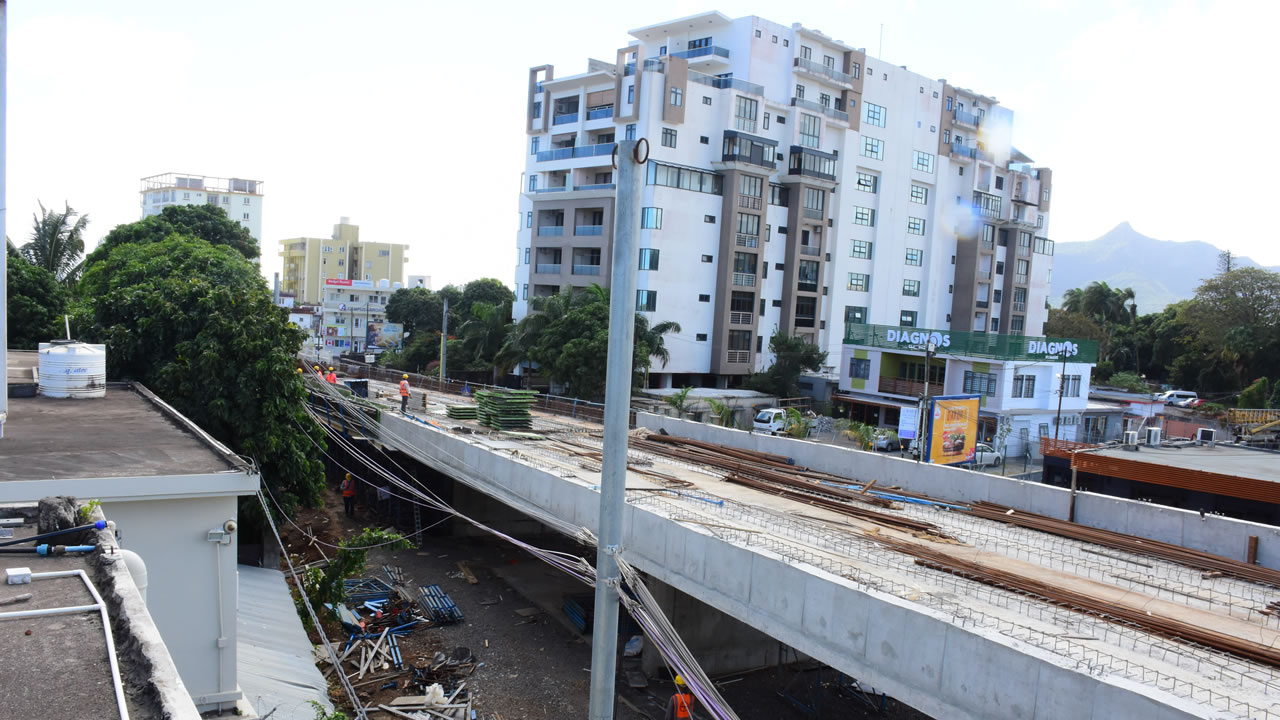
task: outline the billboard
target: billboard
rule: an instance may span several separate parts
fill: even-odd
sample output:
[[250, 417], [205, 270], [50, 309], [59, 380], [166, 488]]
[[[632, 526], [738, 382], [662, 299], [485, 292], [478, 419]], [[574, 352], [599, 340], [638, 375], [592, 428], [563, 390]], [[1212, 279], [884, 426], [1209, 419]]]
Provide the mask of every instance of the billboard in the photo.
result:
[[930, 401], [925, 461], [937, 464], [955, 464], [973, 460], [977, 439], [977, 427], [979, 412], [979, 394], [932, 397]]
[[374, 289], [374, 282], [369, 280], [343, 279], [329, 278], [325, 280], [325, 286], [336, 287], [347, 287], [355, 289]]
[[367, 325], [366, 347], [372, 352], [388, 349], [399, 345], [403, 336], [403, 325], [395, 323], [379, 322], [372, 322]]

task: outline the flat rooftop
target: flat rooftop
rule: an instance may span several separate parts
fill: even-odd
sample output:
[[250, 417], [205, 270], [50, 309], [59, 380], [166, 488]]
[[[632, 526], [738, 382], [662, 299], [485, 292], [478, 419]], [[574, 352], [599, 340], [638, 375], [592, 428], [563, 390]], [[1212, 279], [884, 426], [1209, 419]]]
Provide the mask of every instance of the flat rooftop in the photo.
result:
[[139, 384], [109, 384], [105, 398], [71, 399], [41, 397], [10, 398], [4, 439], [0, 440], [0, 481], [205, 474], [245, 469], [244, 464], [222, 447], [206, 438], [192, 423], [170, 409]]
[[1280, 482], [1280, 453], [1218, 444], [1213, 447], [1205, 445], [1186, 445], [1179, 447], [1151, 447], [1142, 445], [1138, 451], [1126, 450], [1119, 446], [1105, 448], [1088, 452], [1092, 455], [1154, 465], [1158, 465], [1271, 482]]

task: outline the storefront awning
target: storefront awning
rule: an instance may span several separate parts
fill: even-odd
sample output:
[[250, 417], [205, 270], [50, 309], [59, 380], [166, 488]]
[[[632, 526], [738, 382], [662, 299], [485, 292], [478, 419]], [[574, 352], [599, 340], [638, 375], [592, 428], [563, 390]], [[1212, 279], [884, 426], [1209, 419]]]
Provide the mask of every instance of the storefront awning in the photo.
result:
[[918, 406], [916, 402], [898, 400], [884, 397], [883, 396], [858, 393], [834, 393], [833, 398], [840, 401], [876, 405], [885, 407], [904, 408], [913, 408]]

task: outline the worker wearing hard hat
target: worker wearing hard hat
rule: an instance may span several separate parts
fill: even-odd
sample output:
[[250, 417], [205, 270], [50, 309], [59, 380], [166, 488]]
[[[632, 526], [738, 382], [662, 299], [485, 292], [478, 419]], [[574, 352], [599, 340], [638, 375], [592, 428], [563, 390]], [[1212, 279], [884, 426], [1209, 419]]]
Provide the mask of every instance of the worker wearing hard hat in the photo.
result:
[[313, 370], [316, 374], [320, 374], [321, 372], [320, 366], [316, 365], [314, 367], [313, 365]]
[[353, 476], [348, 471], [345, 475], [340, 487], [342, 493], [344, 506], [344, 511], [347, 517], [351, 518], [355, 518], [355, 488]]
[[337, 384], [337, 376], [332, 366], [328, 367], [328, 372], [324, 379], [331, 384]]
[[678, 675], [675, 678], [676, 692], [671, 698], [668, 704], [664, 720], [685, 720], [691, 718], [695, 700], [694, 696], [690, 693], [682, 676]]
[[399, 392], [401, 399], [401, 407], [400, 409], [403, 414], [407, 409], [407, 405], [410, 395], [410, 386], [407, 374], [403, 374], [402, 379], [399, 384]]

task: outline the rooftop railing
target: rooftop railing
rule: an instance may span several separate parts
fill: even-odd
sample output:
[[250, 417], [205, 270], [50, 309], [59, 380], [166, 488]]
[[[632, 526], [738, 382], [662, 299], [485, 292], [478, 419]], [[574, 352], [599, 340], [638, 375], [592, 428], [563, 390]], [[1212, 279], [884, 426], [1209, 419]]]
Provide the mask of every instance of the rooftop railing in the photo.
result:
[[801, 58], [795, 58], [793, 62], [793, 66], [811, 73], [825, 77], [835, 82], [843, 84], [853, 84], [853, 77], [850, 75], [809, 59]]
[[669, 57], [676, 57], [686, 59], [692, 59], [710, 56], [729, 58], [729, 49], [717, 46], [708, 46], [705, 47], [670, 53]]

